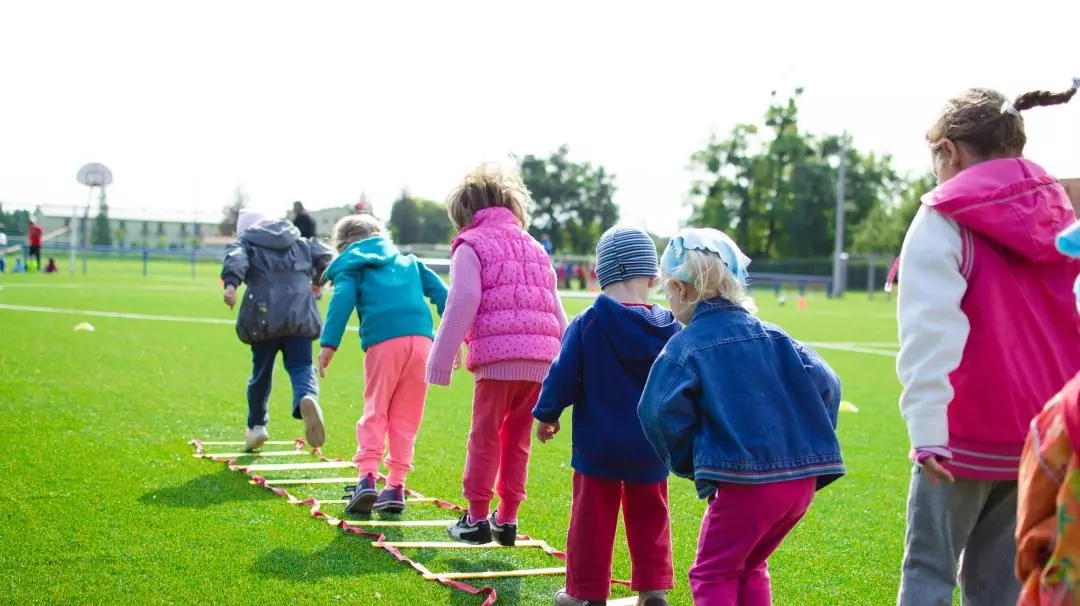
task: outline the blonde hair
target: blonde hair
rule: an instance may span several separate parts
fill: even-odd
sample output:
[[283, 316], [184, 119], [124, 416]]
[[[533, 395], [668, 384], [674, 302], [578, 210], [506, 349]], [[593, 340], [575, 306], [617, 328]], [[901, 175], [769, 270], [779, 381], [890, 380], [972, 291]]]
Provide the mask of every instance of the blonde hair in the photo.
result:
[[332, 246], [340, 254], [349, 244], [383, 233], [383, 229], [379, 221], [370, 215], [353, 214], [342, 218], [335, 224], [331, 241]]
[[1022, 94], [1011, 101], [998, 91], [984, 88], [972, 88], [949, 100], [926, 135], [927, 140], [936, 150], [944, 139], [967, 144], [974, 154], [984, 159], [1022, 156], [1027, 141], [1024, 124], [1020, 112], [1038, 106], [1048, 106], [1068, 103], [1076, 94], [1078, 87], [1074, 86], [1063, 92], [1034, 91]]
[[518, 170], [507, 168], [497, 163], [485, 163], [468, 173], [449, 195], [446, 201], [449, 216], [454, 226], [458, 230], [470, 227], [477, 212], [487, 208], [503, 207], [511, 210], [523, 228], [528, 227], [530, 220], [528, 208], [532, 201], [531, 196]]
[[[678, 269], [679, 273], [692, 275], [691, 285], [696, 289], [698, 296], [696, 300], [689, 302], [693, 306], [704, 300], [720, 297], [744, 308], [752, 314], [756, 314], [758, 309], [746, 286], [729, 270], [719, 255], [706, 251], [694, 249], [689, 249], [684, 252], [683, 263]], [[687, 282], [678, 278], [662, 275], [664, 289], [670, 294], [674, 294], [674, 282]]]

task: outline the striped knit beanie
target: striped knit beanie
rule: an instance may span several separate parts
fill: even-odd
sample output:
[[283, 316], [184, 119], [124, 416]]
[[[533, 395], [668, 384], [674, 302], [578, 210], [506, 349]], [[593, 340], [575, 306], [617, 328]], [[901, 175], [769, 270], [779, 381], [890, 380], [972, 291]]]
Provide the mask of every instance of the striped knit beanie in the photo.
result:
[[637, 278], [656, 278], [658, 274], [658, 257], [655, 244], [650, 236], [641, 229], [621, 226], [609, 228], [600, 238], [596, 247], [596, 260], [595, 271], [601, 289], [612, 283]]

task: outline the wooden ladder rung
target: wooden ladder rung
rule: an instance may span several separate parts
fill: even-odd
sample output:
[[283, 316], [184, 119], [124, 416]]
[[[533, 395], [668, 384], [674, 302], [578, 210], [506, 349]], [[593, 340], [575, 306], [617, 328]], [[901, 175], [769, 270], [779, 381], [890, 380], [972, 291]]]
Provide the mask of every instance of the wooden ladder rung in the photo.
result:
[[[198, 441], [203, 446], [242, 446], [246, 443], [243, 441]], [[297, 441], [271, 440], [263, 443], [265, 445], [295, 445]]]
[[[408, 541], [392, 542], [388, 541], [386, 542], [373, 542], [371, 545], [381, 547], [428, 549], [476, 549], [505, 548], [501, 544], [493, 542], [486, 544], [478, 545], [455, 542], [425, 541], [420, 541], [412, 542]], [[538, 540], [520, 540], [516, 542], [515, 547], [538, 547], [543, 548], [547, 547], [546, 541]]]
[[244, 464], [239, 465], [236, 467], [249, 471], [276, 471], [295, 470], [318, 469], [330, 469], [351, 468], [356, 467], [356, 464], [350, 461], [319, 461], [321, 462], [297, 463], [273, 464], [254, 464], [250, 465]]
[[423, 574], [424, 578], [428, 580], [448, 579], [449, 580], [482, 579], [514, 577], [556, 575], [561, 575], [566, 573], [566, 567], [559, 567], [557, 568], [544, 568], [502, 571], [455, 572]]
[[[269, 486], [290, 485], [321, 484], [343, 484], [356, 481], [356, 477], [339, 477], [333, 478], [330, 477], [326, 478], [307, 478], [285, 479], [269, 479], [265, 480], [265, 484]], [[255, 480], [249, 483], [256, 484]]]
[[198, 458], [228, 458], [251, 457], [269, 457], [292, 456], [306, 455], [310, 454], [302, 450], [292, 450], [290, 451], [240, 452], [232, 453], [206, 453], [193, 455]]
[[343, 520], [347, 525], [354, 526], [389, 527], [445, 527], [452, 523], [456, 520]]

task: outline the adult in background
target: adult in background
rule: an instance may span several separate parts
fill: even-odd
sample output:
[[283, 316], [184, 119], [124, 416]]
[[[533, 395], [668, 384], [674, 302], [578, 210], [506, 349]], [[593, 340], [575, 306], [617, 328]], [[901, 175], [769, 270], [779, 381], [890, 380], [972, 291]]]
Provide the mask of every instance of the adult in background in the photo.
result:
[[316, 238], [316, 225], [314, 220], [306, 210], [300, 201], [295, 201], [293, 205], [294, 216], [292, 220], [293, 225], [298, 229], [302, 238], [312, 239]]
[[36, 262], [35, 269], [41, 271], [41, 249], [44, 232], [41, 226], [32, 221], [29, 226], [28, 235], [29, 252], [27, 260], [27, 268], [29, 271], [29, 258], [34, 258]]
[[554, 251], [554, 245], [549, 235], [545, 233], [541, 237], [540, 242], [549, 257], [553, 255]]

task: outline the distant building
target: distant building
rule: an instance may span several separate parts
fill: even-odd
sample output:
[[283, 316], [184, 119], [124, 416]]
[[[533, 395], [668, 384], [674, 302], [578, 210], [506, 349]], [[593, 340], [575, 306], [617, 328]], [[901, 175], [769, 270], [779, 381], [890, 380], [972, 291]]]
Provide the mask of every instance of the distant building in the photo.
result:
[[[109, 221], [113, 247], [119, 249], [189, 250], [193, 248], [201, 248], [208, 237], [215, 237], [219, 235], [218, 222], [167, 220], [159, 220], [149, 214], [142, 217], [122, 216], [110, 216]], [[46, 234], [71, 226], [73, 217], [47, 214], [38, 209], [33, 214], [35, 222], [41, 225]], [[50, 240], [50, 244], [67, 246], [70, 241], [70, 235], [63, 235]], [[86, 222], [85, 229], [91, 234], [94, 220], [93, 213]], [[82, 216], [76, 222], [76, 230], [81, 228]]]

